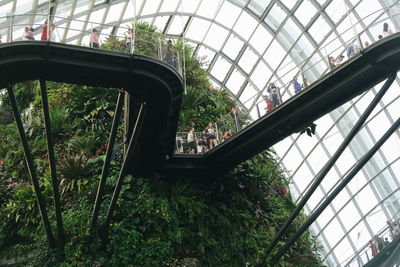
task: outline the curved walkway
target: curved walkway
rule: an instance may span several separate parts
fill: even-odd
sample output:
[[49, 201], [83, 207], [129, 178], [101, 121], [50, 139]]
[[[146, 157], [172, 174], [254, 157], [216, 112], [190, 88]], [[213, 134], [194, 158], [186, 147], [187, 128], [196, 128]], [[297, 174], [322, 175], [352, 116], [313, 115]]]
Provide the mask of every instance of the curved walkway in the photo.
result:
[[[135, 165], [140, 167], [140, 171], [147, 172], [159, 167], [163, 159], [172, 154], [173, 150], [183, 89], [182, 78], [178, 72], [166, 63], [146, 56], [134, 55], [107, 50], [76, 46], [44, 41], [25, 41], [0, 44], [0, 88], [5, 88], [11, 83], [37, 79], [103, 87], [119, 88], [129, 93], [130, 98], [136, 100], [132, 102], [145, 102], [147, 106], [147, 111], [139, 141], [139, 154]], [[135, 121], [134, 117], [128, 118]]]

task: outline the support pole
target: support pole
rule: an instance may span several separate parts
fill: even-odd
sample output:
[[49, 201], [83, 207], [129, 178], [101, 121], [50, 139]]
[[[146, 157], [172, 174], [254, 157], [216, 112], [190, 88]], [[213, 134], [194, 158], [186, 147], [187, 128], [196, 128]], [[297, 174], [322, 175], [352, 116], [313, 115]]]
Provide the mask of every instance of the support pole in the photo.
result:
[[52, 233], [50, 224], [47, 213], [46, 208], [45, 202], [41, 193], [40, 188], [39, 182], [34, 168], [34, 164], [33, 160], [27, 139], [25, 134], [21, 118], [18, 109], [15, 97], [13, 90], [12, 85], [8, 85], [7, 89], [14, 116], [23, 148], [25, 159], [32, 182], [36, 197], [37, 202], [44, 226], [50, 248], [55, 248], [55, 242], [54, 237]]
[[130, 166], [132, 155], [136, 147], [138, 142], [138, 138], [141, 131], [146, 111], [146, 104], [142, 103], [139, 110], [136, 121], [135, 126], [132, 133], [127, 151], [125, 155], [121, 170], [117, 181], [111, 201], [109, 206], [104, 224], [103, 235], [107, 235], [108, 230], [112, 215], [115, 208], [124, 179], [127, 174], [128, 170], [128, 166]]
[[56, 163], [55, 159], [53, 139], [52, 135], [49, 108], [46, 81], [40, 79], [40, 86], [43, 112], [45, 124], [47, 144], [48, 153], [48, 157], [50, 169], [52, 185], [53, 197], [57, 226], [57, 234], [58, 232], [57, 244], [59, 251], [63, 258], [64, 252], [65, 238], [64, 233], [63, 222], [61, 208], [59, 188], [59, 184], [57, 178]]
[[271, 242], [267, 248], [264, 253], [264, 260], [267, 255], [271, 252], [278, 242], [283, 234], [286, 232], [290, 225], [300, 212], [314, 192], [323, 180], [327, 174], [336, 162], [337, 160], [350, 143], [354, 137], [359, 131], [368, 117], [390, 87], [394, 80], [395, 80], [396, 74], [392, 74], [385, 83], [375, 97], [371, 102], [360, 118], [346, 137], [335, 153], [325, 165], [318, 174], [315, 179], [313, 183], [309, 189], [298, 204], [290, 216]]
[[109, 173], [109, 169], [111, 161], [111, 158], [117, 134], [118, 126], [119, 126], [124, 98], [124, 92], [120, 92], [118, 98], [115, 110], [112, 126], [109, 137], [105, 160], [103, 166], [100, 180], [97, 192], [96, 198], [92, 215], [91, 224], [90, 228], [92, 233], [96, 230], [98, 215], [102, 198], [104, 187], [106, 183], [106, 179]]
[[363, 167], [398, 128], [400, 125], [400, 117], [379, 140], [359, 161], [342, 181], [317, 209], [315, 212], [310, 215], [306, 221], [294, 235], [278, 252], [271, 260], [275, 262], [281, 258], [293, 244], [308, 228], [319, 216], [325, 209], [353, 178]]

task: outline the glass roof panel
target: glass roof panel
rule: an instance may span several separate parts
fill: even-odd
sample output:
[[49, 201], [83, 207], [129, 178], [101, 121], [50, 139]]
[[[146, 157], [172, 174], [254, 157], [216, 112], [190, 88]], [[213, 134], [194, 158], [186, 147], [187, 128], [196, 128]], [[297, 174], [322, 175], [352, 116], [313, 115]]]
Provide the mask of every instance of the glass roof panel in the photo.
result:
[[[70, 25], [59, 17], [67, 17], [71, 14], [76, 18], [90, 21], [85, 29], [100, 28], [102, 41], [111, 31], [113, 27], [106, 26], [102, 28], [96, 23], [118, 23], [123, 15], [122, 25], [130, 24], [134, 17], [133, 2], [136, 2], [136, 11], [141, 13], [138, 19], [154, 24], [161, 30], [168, 29], [167, 34], [172, 38], [177, 38], [189, 20], [185, 36], [198, 55], [207, 57], [204, 66], [210, 74], [213, 85], [230, 91], [251, 110], [249, 114], [255, 118], [264, 114], [266, 103], [262, 101], [253, 108], [253, 96], [265, 87], [268, 81], [276, 82], [281, 88], [282, 99], [286, 100], [293, 95], [293, 88], [288, 85], [293, 76], [298, 75], [301, 82], [303, 74], [311, 81], [316, 81], [327, 68], [327, 56], [344, 54], [346, 44], [355, 37], [354, 29], [359, 34], [376, 19], [377, 23], [361, 34], [361, 40], [373, 43], [382, 32], [382, 23], [387, 22], [392, 30], [399, 29], [398, 6], [391, 9], [391, 13], [379, 11], [365, 19], [360, 25], [356, 21], [381, 8], [385, 1], [375, 0], [328, 0], [290, 0], [286, 1], [254, 0], [193, 0], [189, 1], [169, 0], [136, 1], [126, 0], [113, 1], [95, 0], [92, 7], [92, 0], [78, 0], [75, 7], [74, 1], [56, 1], [56, 26], [57, 40], [73, 43], [88, 44], [88, 36], [80, 37], [85, 22], [74, 22]], [[326, 262], [336, 267], [345, 255], [346, 247], [351, 252], [353, 244], [360, 249], [374, 234], [370, 229], [379, 229], [392, 211], [398, 209], [399, 202], [390, 196], [398, 187], [399, 181], [395, 174], [400, 171], [400, 160], [385, 170], [387, 164], [397, 159], [400, 151], [399, 134], [390, 138], [380, 151], [347, 186], [353, 194], [362, 189], [361, 193], [340, 212], [338, 208], [351, 195], [335, 201], [317, 221], [320, 225], [311, 226], [328, 252]], [[376, 92], [359, 96], [359, 101], [354, 100], [316, 121], [317, 127], [317, 136], [312, 138], [296, 134], [282, 141], [275, 148], [294, 183], [292, 187], [295, 200], [336, 150]], [[324, 190], [329, 191], [348, 168], [368, 150], [400, 114], [399, 86], [397, 80], [383, 100], [364, 130], [358, 134], [351, 146], [328, 174], [306, 211], [310, 211], [324, 195]], [[15, 1], [15, 13], [47, 13], [48, 1], [40, 0], [38, 10], [30, 10], [37, 4], [30, 0], [0, 0], [0, 32], [3, 36], [2, 41], [6, 41], [9, 21], [1, 17], [10, 13]], [[14, 38], [21, 38], [24, 25], [41, 26], [47, 17], [36, 15], [31, 21], [25, 18], [18, 21], [20, 25], [13, 28]], [[335, 233], [339, 239], [358, 221], [363, 215], [370, 228], [362, 220], [334, 249], [331, 235], [335, 232], [331, 228], [340, 227], [342, 235]], [[339, 211], [334, 227], [320, 230], [334, 215], [332, 207]], [[303, 157], [307, 155], [316, 146], [315, 150], [303, 162]], [[377, 206], [378, 201], [386, 197], [387, 201]], [[323, 4], [326, 10], [317, 10]], [[37, 39], [41, 31], [35, 31]], [[365, 203], [364, 198], [373, 198]], [[358, 204], [362, 215], [358, 214]], [[355, 218], [347, 218], [353, 213]], [[329, 130], [337, 119], [336, 125]], [[183, 10], [184, 18], [180, 17]]]
[[198, 18], [193, 18], [192, 22], [191, 22], [186, 34], [186, 38], [187, 37], [196, 41], [197, 41], [201, 42], [203, 39], [209, 28], [211, 24], [211, 22]]
[[240, 67], [242, 67], [244, 71], [246, 71], [248, 74], [251, 71], [255, 64], [258, 59], [257, 55], [255, 54], [253, 50], [248, 47], [245, 51], [238, 63]]
[[317, 12], [317, 10], [311, 2], [310, 0], [303, 0], [301, 4], [297, 9], [294, 15], [295, 15], [296, 18], [305, 26], [309, 23], [311, 19]]
[[[225, 0], [215, 19], [218, 22], [222, 24], [228, 28], [230, 28], [233, 26], [242, 10], [236, 6], [226, 1]], [[229, 13], [229, 16], [225, 15]]]
[[257, 21], [245, 12], [242, 12], [242, 13], [239, 17], [233, 29], [236, 32], [245, 39], [248, 39], [251, 35], [253, 32], [255, 28], [258, 23]]
[[190, 13], [194, 13], [198, 7], [201, 1], [199, 0], [191, 0], [189, 1], [181, 1], [180, 7], [178, 9], [179, 11], [177, 12]]
[[117, 21], [120, 17], [124, 7], [125, 7], [125, 3], [123, 2], [115, 5], [112, 5], [108, 13], [107, 17], [105, 21], [105, 23], [108, 23]]
[[[160, 4], [160, 0], [145, 0], [144, 3], [145, 3], [141, 13], [140, 15], [143, 16], [151, 14], [154, 14], [157, 10]], [[137, 7], [141, 6], [137, 4]]]
[[246, 79], [244, 75], [242, 75], [242, 73], [235, 68], [228, 81], [226, 85], [235, 96], [239, 91], [241, 87], [242, 87], [245, 80]]
[[276, 31], [280, 26], [283, 21], [286, 17], [287, 16], [285, 12], [283, 10], [278, 4], [274, 4], [272, 8], [265, 18], [265, 23], [274, 31]]
[[269, 64], [272, 69], [276, 69], [283, 59], [283, 58], [286, 54], [285, 50], [282, 47], [277, 41], [278, 40], [274, 40], [271, 44], [264, 56], [264, 58], [268, 64]]
[[162, 0], [162, 5], [160, 9], [160, 13], [165, 12], [173, 12], [177, 10], [178, 12], [182, 11], [177, 9], [178, 7], [178, 2], [175, 0], [164, 0], [163, 2]]
[[27, 12], [31, 10], [32, 10], [33, 3], [32, 0], [18, 0], [16, 4], [15, 14], [22, 14]]
[[261, 16], [268, 5], [271, 1], [263, 0], [251, 0], [249, 4], [248, 3], [248, 8], [256, 14], [256, 15]]
[[[168, 34], [173, 35], [179, 35], [182, 33], [184, 26], [187, 22], [189, 18], [190, 17], [185, 16], [181, 17], [182, 16], [174, 16], [168, 30]], [[167, 16], [166, 18], [168, 18]]]
[[260, 24], [256, 29], [249, 42], [261, 55], [263, 53], [269, 44], [273, 37], [270, 34], [265, 28], [264, 26]]
[[197, 11], [197, 15], [205, 17], [212, 19], [214, 19], [214, 18], [218, 11], [220, 6], [220, 2], [222, 1], [208, 0], [202, 0], [200, 5]]
[[204, 40], [204, 43], [212, 47], [217, 50], [220, 50], [222, 46], [225, 41], [227, 36], [228, 36], [229, 32], [223, 28], [215, 24], [212, 24], [209, 31], [206, 36]]
[[237, 37], [233, 34], [231, 34], [225, 45], [222, 51], [232, 59], [234, 60], [237, 56], [241, 49], [242, 49], [244, 42], [242, 41]]
[[231, 64], [225, 59], [221, 56], [219, 56], [216, 61], [211, 71], [211, 73], [217, 80], [221, 82], [223, 81], [225, 77], [227, 72], [229, 71]]
[[251, 79], [256, 86], [260, 89], [264, 88], [264, 87], [269, 79], [271, 78], [272, 73], [266, 65], [265, 63], [261, 62], [259, 62], [254, 71], [252, 75], [251, 74]]

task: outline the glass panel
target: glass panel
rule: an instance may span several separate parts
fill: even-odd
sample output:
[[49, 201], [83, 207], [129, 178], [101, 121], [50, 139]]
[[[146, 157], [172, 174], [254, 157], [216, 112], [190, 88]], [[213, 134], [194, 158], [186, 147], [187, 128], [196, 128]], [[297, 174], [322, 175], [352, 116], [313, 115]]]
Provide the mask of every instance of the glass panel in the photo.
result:
[[241, 12], [241, 9], [226, 1], [225, 0], [218, 14], [215, 19], [215, 20], [228, 28], [232, 27], [236, 21], [238, 17]]
[[240, 71], [239, 71], [235, 68], [228, 80], [227, 84], [226, 84], [230, 91], [235, 95], [237, 94], [242, 86], [244, 81], [245, 81], [245, 77], [242, 75]]
[[[160, 1], [158, 0], [146, 0], [142, 11], [140, 15], [145, 16], [143, 15], [155, 14], [160, 4]], [[137, 4], [137, 8], [138, 8], [141, 6]], [[138, 9], [137, 10], [138, 13]]]
[[244, 43], [237, 37], [233, 34], [231, 34], [228, 40], [223, 49], [223, 52], [227, 55], [232, 59], [235, 60], [238, 54], [242, 48]]
[[259, 62], [252, 75], [251, 74], [251, 79], [260, 90], [264, 88], [265, 87], [267, 82], [271, 77], [272, 73], [269, 69], [263, 62]]
[[295, 16], [304, 26], [308, 24], [312, 17], [316, 14], [317, 10], [311, 2], [310, 0], [303, 0], [301, 4], [298, 8], [294, 14]]
[[283, 21], [286, 17], [287, 16], [285, 12], [283, 10], [278, 4], [274, 4], [274, 5], [268, 14], [265, 19], [265, 23], [274, 31], [276, 31], [280, 26]]
[[211, 24], [211, 22], [207, 21], [197, 18], [193, 18], [193, 19], [187, 31], [187, 32], [186, 36], [191, 39], [201, 42], [203, 39], [207, 31]]
[[268, 5], [271, 1], [263, 0], [251, 0], [249, 4], [248, 3], [248, 8], [252, 11], [259, 16], [261, 16]]
[[324, 234], [329, 237], [328, 241], [332, 248], [338, 242], [343, 235], [344, 234], [342, 229], [337, 219], [335, 217], [324, 230]]
[[261, 54], [262, 54], [269, 44], [273, 37], [270, 34], [264, 27], [264, 26], [260, 24], [255, 31], [249, 42], [250, 42], [251, 46], [252, 46]]
[[202, 0], [199, 8], [197, 11], [197, 15], [206, 17], [212, 19], [213, 19], [218, 11], [218, 9], [220, 6], [220, 1], [210, 0]]
[[211, 69], [211, 74], [218, 80], [222, 82], [223, 81], [225, 77], [227, 72], [229, 71], [231, 64], [226, 60], [223, 57], [219, 56], [212, 70]]
[[239, 34], [242, 38], [247, 39], [250, 37], [254, 30], [258, 22], [245, 12], [242, 12], [242, 13], [239, 18], [234, 27], [233, 30]]
[[243, 70], [249, 73], [254, 66], [258, 58], [256, 54], [254, 53], [252, 49], [248, 48], [247, 48], [243, 55], [242, 55], [240, 60], [238, 64], [239, 64], [239, 66], [243, 68]]
[[182, 10], [177, 10], [177, 7], [178, 2], [175, 0], [162, 0], [163, 3], [161, 7], [160, 12], [172, 12], [176, 10], [179, 12]]
[[217, 24], [212, 24], [208, 33], [205, 38], [204, 43], [205, 43], [214, 48], [217, 50], [221, 50], [220, 49], [227, 37], [229, 33], [229, 32], [221, 27], [216, 25]]

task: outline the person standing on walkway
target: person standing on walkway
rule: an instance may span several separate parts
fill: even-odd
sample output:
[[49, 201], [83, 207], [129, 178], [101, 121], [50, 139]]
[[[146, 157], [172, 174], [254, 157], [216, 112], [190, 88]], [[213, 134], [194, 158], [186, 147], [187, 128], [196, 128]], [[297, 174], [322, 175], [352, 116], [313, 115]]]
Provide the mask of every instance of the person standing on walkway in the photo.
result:
[[47, 41], [48, 39], [48, 23], [47, 19], [46, 19], [43, 25], [42, 29], [41, 38], [40, 40], [44, 40]]
[[295, 76], [292, 81], [291, 83], [292, 83], [294, 90], [295, 94], [296, 94], [302, 90], [303, 88], [299, 82], [297, 81], [297, 77]]

